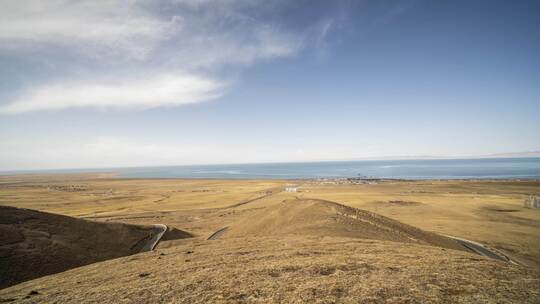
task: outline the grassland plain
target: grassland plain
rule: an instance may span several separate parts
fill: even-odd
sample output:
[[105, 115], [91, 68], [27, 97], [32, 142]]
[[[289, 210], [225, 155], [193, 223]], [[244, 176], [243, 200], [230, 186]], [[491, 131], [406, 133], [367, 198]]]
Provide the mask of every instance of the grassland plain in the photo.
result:
[[[540, 181], [385, 181], [367, 184], [309, 180], [120, 179], [108, 174], [97, 174], [44, 176], [36, 175], [0, 177], [0, 204], [56, 213], [103, 222], [119, 222], [143, 225], [161, 223], [194, 234], [193, 238], [162, 241], [156, 251], [94, 264], [17, 285], [0, 292], [0, 298], [13, 300], [75, 302], [79, 300], [113, 302], [117, 297], [129, 302], [213, 302], [282, 301], [356, 302], [360, 299], [371, 302], [536, 302], [540, 301], [540, 211], [523, 208], [523, 200], [530, 195], [540, 195]], [[302, 218], [303, 222], [319, 223], [318, 228], [306, 227], [303, 235], [284, 230], [271, 234], [261, 232], [271, 225], [254, 228], [267, 212], [288, 213], [279, 206], [292, 201], [330, 201], [379, 214], [426, 231], [474, 240], [503, 252], [523, 265], [519, 266], [489, 260], [463, 251], [413, 244], [397, 243], [382, 239], [358, 239], [346, 234], [357, 228], [320, 228], [328, 223], [317, 210], [311, 218]], [[209, 235], [223, 227], [230, 227], [218, 241], [206, 241]], [[278, 218], [276, 227], [291, 226]], [[294, 187], [297, 192], [283, 192], [284, 187]], [[350, 264], [366, 266], [354, 268]], [[112, 287], [122, 291], [111, 292]]]

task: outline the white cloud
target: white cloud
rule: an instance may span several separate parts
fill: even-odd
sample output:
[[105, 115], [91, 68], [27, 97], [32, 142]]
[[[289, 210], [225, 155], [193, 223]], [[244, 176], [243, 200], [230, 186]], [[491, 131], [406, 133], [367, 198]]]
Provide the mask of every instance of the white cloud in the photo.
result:
[[74, 48], [78, 51], [93, 52], [113, 51], [123, 56], [127, 55], [134, 58], [142, 58], [148, 54], [157, 43], [173, 31], [176, 24], [171, 20], [162, 20], [138, 7], [133, 1], [82, 1], [50, 0], [46, 1], [24, 0], [13, 1], [3, 0], [0, 4], [0, 34], [1, 48], [16, 48], [23, 47], [28, 48], [44, 45], [55, 45], [70, 48]]
[[[175, 49], [175, 55], [171, 60], [175, 63], [191, 68], [213, 69], [221, 67], [224, 65], [247, 65], [251, 64], [257, 60], [291, 56], [298, 52], [302, 46], [302, 39], [291, 34], [283, 33], [270, 26], [263, 26], [259, 25], [254, 27], [246, 33], [237, 30], [221, 31], [215, 31], [208, 29], [201, 33], [190, 35], [183, 35], [181, 39], [190, 47]], [[245, 25], [250, 28], [253, 25]]]
[[[302, 36], [282, 28], [270, 21], [252, 17], [244, 9], [265, 3], [233, 0], [224, 2], [163, 0], [159, 2], [107, 0], [99, 1], [51, 0], [46, 1], [32, 0], [0, 0], [0, 50], [6, 58], [16, 60], [22, 56], [37, 58], [36, 62], [41, 63], [55, 74], [45, 78], [21, 73], [26, 80], [14, 99], [0, 100], [0, 113], [13, 114], [34, 111], [67, 109], [75, 107], [120, 108], [147, 108], [161, 106], [175, 106], [204, 101], [218, 97], [224, 93], [224, 82], [231, 83], [228, 79], [223, 80], [222, 69], [249, 65], [262, 59], [292, 56], [302, 48], [304, 40]], [[107, 74], [107, 83], [101, 80]]]
[[[82, 168], [95, 168], [133, 166], [140, 164], [152, 165], [161, 165], [175, 163], [182, 163], [186, 160], [191, 160], [204, 150], [195, 145], [168, 144], [114, 137], [71, 138], [32, 138], [3, 140], [3, 147], [0, 151], [0, 171], [21, 169]], [[39, 153], [34, 152], [39, 149]]]
[[211, 79], [201, 77], [190, 74], [177, 73], [176, 74], [162, 75], [148, 79], [125, 80], [105, 82], [65, 82], [43, 86], [30, 90], [24, 95], [7, 105], [0, 107], [0, 113], [11, 114], [43, 110], [57, 110], [76, 107], [123, 108], [151, 108], [161, 106], [173, 106], [199, 102], [219, 97], [224, 84]]
[[290, 150], [260, 145], [238, 144], [234, 145], [224, 145], [219, 143], [207, 142], [202, 143], [170, 141], [166, 142], [146, 139], [108, 136], [98, 137], [60, 138], [62, 137], [3, 139], [0, 151], [0, 171], [31, 169], [80, 168], [100, 168], [115, 167], [180, 165], [202, 163], [229, 163], [256, 162], [272, 160], [295, 160], [294, 150]]
[[241, 142], [232, 144], [213, 139], [213, 140], [186, 138], [163, 140], [148, 138], [140, 138], [117, 136], [103, 136], [95, 137], [89, 136], [71, 137], [49, 136], [51, 137], [1, 138], [2, 146], [0, 153], [0, 171], [31, 169], [86, 168], [101, 168], [139, 166], [159, 166], [197, 164], [252, 163], [274, 161], [299, 161], [344, 158], [357, 156], [362, 147], [351, 147], [346, 149], [332, 146], [317, 144], [305, 147], [298, 147], [297, 143], [285, 143], [280, 146], [259, 142]]

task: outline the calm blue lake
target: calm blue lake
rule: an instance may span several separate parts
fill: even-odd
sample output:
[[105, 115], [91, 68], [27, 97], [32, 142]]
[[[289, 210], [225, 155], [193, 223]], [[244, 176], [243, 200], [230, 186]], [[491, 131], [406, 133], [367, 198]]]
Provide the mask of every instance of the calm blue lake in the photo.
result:
[[240, 179], [245, 178], [263, 178], [278, 179], [301, 178], [329, 178], [362, 177], [411, 179], [458, 179], [481, 178], [540, 178], [540, 158], [506, 158], [504, 159], [456, 159], [434, 160], [394, 160], [360, 161], [318, 162], [294, 163], [248, 164], [210, 165], [184, 166], [154, 167], [115, 169], [121, 177], [140, 178], [234, 178]]
[[[483, 178], [510, 179], [540, 178], [540, 158], [500, 158], [496, 159], [459, 159], [415, 160], [379, 160], [316, 162], [288, 163], [205, 165], [154, 167], [83, 169], [33, 171], [33, 173], [74, 173], [97, 172], [117, 172], [121, 177], [132, 178], [224, 178], [249, 179], [333, 178], [360, 177], [411, 179], [479, 179]], [[31, 171], [5, 173], [27, 173]]]

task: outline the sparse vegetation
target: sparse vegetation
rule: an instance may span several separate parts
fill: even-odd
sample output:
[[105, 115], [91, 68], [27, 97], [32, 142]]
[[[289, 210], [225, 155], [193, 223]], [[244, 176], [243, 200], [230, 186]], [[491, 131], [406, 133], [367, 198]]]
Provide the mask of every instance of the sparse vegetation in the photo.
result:
[[[524, 198], [533, 193], [540, 194], [540, 181], [379, 181], [375, 183], [356, 183], [330, 184], [326, 181], [234, 180], [124, 180], [77, 176], [77, 185], [85, 186], [85, 191], [46, 191], [49, 184], [46, 177], [21, 178], [16, 184], [4, 178], [0, 192], [0, 204], [65, 214], [104, 223], [113, 222], [142, 225], [159, 223], [174, 227], [175, 234], [191, 238], [164, 238], [155, 251], [92, 264], [50, 276], [22, 283], [0, 291], [0, 299], [21, 302], [92, 302], [113, 303], [123, 301], [147, 303], [164, 302], [193, 303], [224, 302], [294, 302], [327, 303], [333, 302], [400, 303], [454, 302], [471, 303], [488, 302], [535, 303], [540, 301], [540, 238], [540, 212], [522, 207]], [[470, 239], [499, 250], [521, 264], [517, 265], [488, 259], [464, 250], [440, 234]], [[206, 239], [224, 226], [228, 228], [215, 241]], [[70, 177], [56, 179], [54, 185], [74, 184]], [[278, 191], [293, 183], [297, 185], [299, 192]], [[9, 230], [9, 242], [19, 242], [19, 236]], [[28, 297], [32, 289], [40, 293]]]

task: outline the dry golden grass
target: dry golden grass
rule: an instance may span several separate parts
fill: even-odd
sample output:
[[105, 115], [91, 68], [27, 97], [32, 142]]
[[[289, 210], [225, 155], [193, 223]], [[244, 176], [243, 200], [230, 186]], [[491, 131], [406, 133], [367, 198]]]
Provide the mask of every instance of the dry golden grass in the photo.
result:
[[236, 238], [258, 236], [275, 237], [292, 236], [343, 237], [383, 240], [405, 243], [431, 245], [450, 249], [468, 251], [467, 249], [454, 240], [437, 234], [427, 232], [371, 212], [354, 208], [328, 201], [309, 199], [289, 199], [277, 205], [261, 209], [231, 225], [225, 233], [225, 238]]
[[[523, 209], [523, 200], [529, 195], [540, 195], [540, 181], [387, 181], [374, 184], [327, 184], [306, 180], [260, 180], [118, 179], [108, 175], [59, 176], [32, 176], [0, 177], [0, 204], [35, 209], [105, 222], [113, 221], [135, 224], [165, 224], [195, 234], [193, 239], [163, 241], [159, 246], [160, 253], [148, 253], [95, 264], [14, 286], [0, 292], [0, 298], [44, 302], [50, 301], [63, 302], [98, 301], [114, 303], [120, 298], [130, 302], [273, 302], [356, 302], [360, 299], [369, 302], [424, 303], [429, 302], [506, 303], [539, 302], [540, 236], [540, 210]], [[421, 245], [359, 239], [350, 234], [355, 226], [330, 228], [328, 218], [318, 217], [321, 210], [301, 219], [311, 233], [281, 233], [274, 235], [259, 232], [273, 225], [273, 230], [290, 224], [283, 218], [272, 219], [262, 227], [255, 227], [266, 214], [295, 199], [306, 200], [327, 200], [373, 212], [424, 230], [478, 241], [503, 252], [524, 265], [518, 266], [490, 260], [470, 253]], [[224, 227], [232, 227], [218, 241], [206, 241], [208, 235]], [[298, 193], [281, 192], [288, 185], [296, 185]], [[39, 293], [24, 300], [32, 290]], [[371, 265], [355, 268], [350, 265]], [[288, 215], [283, 210], [277, 214]]]
[[539, 303], [540, 274], [530, 270], [463, 252], [413, 244], [404, 246], [399, 243], [347, 238], [285, 237], [279, 239], [255, 237], [182, 244], [169, 248], [89, 265], [58, 274], [23, 283], [0, 291], [0, 299], [26, 303], [215, 303]]
[[[256, 209], [273, 205], [294, 197], [324, 199], [377, 213], [425, 230], [474, 240], [501, 250], [518, 260], [533, 267], [540, 267], [540, 211], [523, 208], [523, 200], [529, 195], [540, 195], [540, 181], [436, 181], [386, 182], [360, 185], [324, 184], [307, 181], [255, 180], [116, 179], [104, 174], [88, 174], [84, 175], [30, 176], [0, 177], [0, 205], [9, 205], [98, 220], [113, 220], [143, 224], [164, 223], [190, 230], [196, 234], [204, 236], [232, 222], [239, 217]], [[225, 208], [263, 196], [269, 191], [284, 187], [288, 184], [298, 185], [299, 193], [280, 192], [233, 208]]]
[[81, 217], [106, 217], [122, 215], [132, 215], [158, 211], [164, 212], [221, 208], [262, 196], [265, 190], [284, 186], [285, 181], [270, 181], [200, 180], [168, 179], [141, 180], [133, 179], [117, 179], [97, 178], [93, 175], [89, 175], [87, 180], [84, 176], [76, 175], [77, 179], [73, 180], [70, 176], [58, 177], [50, 181], [44, 176], [23, 178], [19, 177], [16, 182], [10, 182], [8, 177], [0, 178], [0, 204], [9, 205]]
[[[523, 201], [530, 195], [540, 195], [540, 181], [418, 181], [416, 182], [387, 182], [374, 185], [305, 185], [300, 196], [332, 200], [354, 207], [374, 212], [426, 230], [448, 235], [456, 236], [480, 242], [501, 250], [518, 260], [532, 267], [540, 267], [540, 210], [523, 208]], [[387, 203], [391, 201], [415, 202], [411, 204]]]

